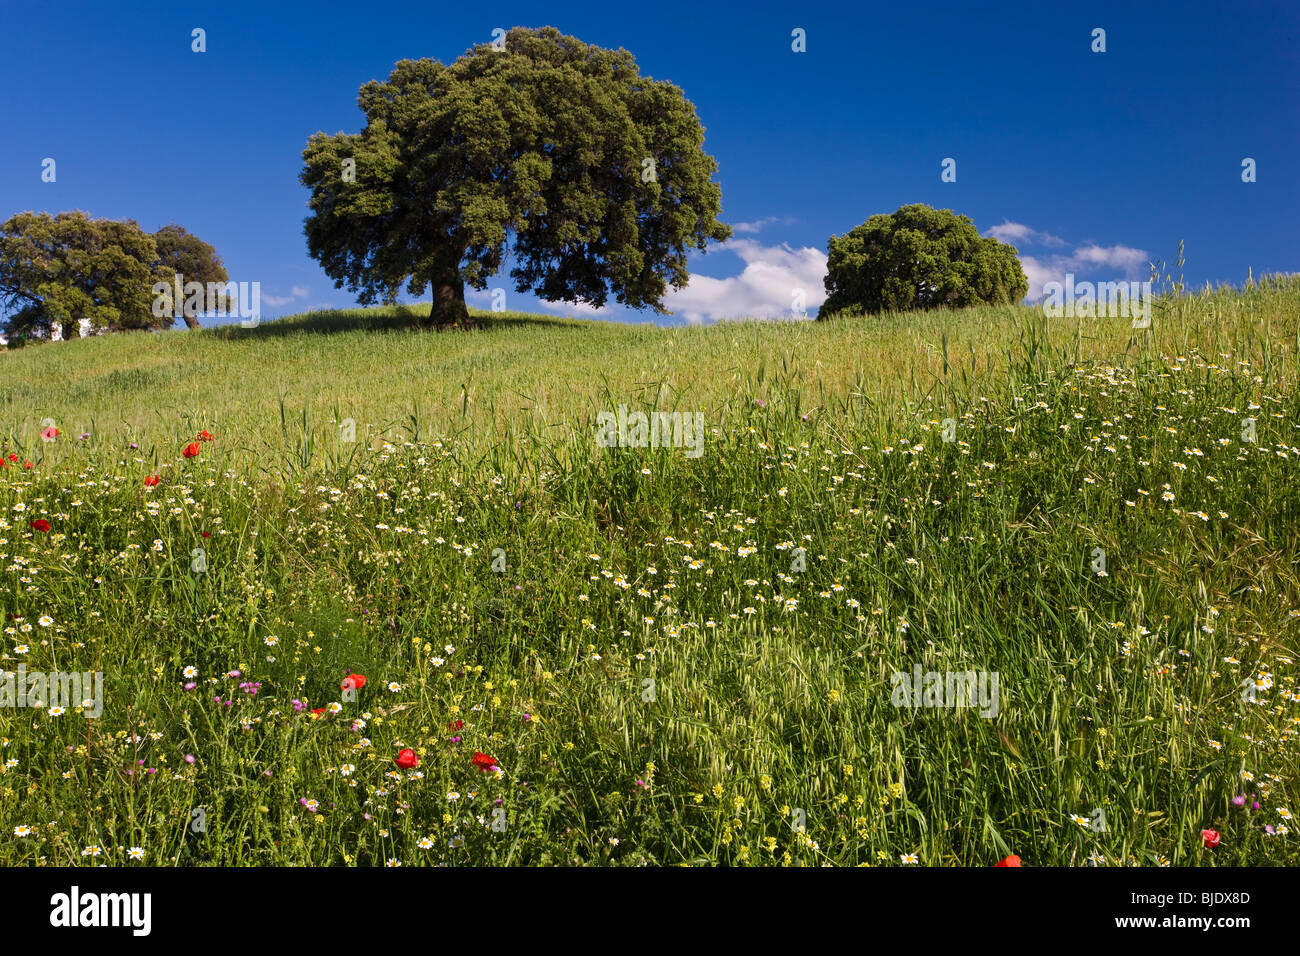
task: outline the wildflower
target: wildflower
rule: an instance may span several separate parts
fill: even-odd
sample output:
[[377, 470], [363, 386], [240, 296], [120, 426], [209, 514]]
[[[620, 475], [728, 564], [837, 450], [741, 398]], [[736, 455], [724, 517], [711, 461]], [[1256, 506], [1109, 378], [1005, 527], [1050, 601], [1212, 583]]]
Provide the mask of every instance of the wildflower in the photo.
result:
[[145, 477], [144, 482], [145, 486], [150, 487], [157, 486], [160, 482], [160, 475], [155, 474]]
[[196, 442], [186, 445], [182, 452], [183, 456], [187, 459], [195, 457], [200, 454], [200, 447], [199, 443]]
[[1204, 844], [1206, 848], [1213, 848], [1218, 846], [1220, 842], [1220, 835], [1216, 830], [1210, 829], [1204, 829], [1200, 832], [1204, 840]]
[[1016, 855], [1009, 855], [994, 865], [997, 867], [1018, 867], [1021, 865], [1020, 858]]
[[48, 532], [51, 530], [51, 526], [50, 522], [44, 519], [37, 519], [30, 522], [29, 526], [34, 530], [40, 532]]
[[403, 748], [399, 753], [395, 759], [396, 765], [403, 769], [413, 769], [419, 765], [419, 760], [413, 749], [409, 748]]

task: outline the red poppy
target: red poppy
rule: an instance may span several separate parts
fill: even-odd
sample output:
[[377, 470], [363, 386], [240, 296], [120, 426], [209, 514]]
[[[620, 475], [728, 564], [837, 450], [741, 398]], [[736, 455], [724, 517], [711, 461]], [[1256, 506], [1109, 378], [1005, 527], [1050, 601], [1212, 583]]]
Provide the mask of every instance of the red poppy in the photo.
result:
[[1010, 855], [995, 864], [995, 867], [1020, 867], [1021, 864], [1020, 859], [1017, 855]]
[[160, 476], [156, 475], [147, 476], [144, 480], [144, 484], [148, 487], [153, 487], [159, 484], [160, 480]]
[[489, 755], [476, 751], [473, 756], [472, 761], [473, 765], [486, 772], [494, 769], [497, 765], [497, 760]]
[[320, 708], [314, 709], [310, 712], [316, 717], [320, 718], [324, 716], [326, 708]]
[[400, 751], [395, 760], [396, 765], [403, 769], [412, 769], [419, 766], [419, 760], [412, 748], [405, 748]]
[[344, 678], [341, 687], [343, 690], [354, 689], [359, 689], [365, 686], [367, 679], [364, 675], [358, 674], [351, 674]]
[[26, 469], [32, 469], [34, 466], [32, 462], [28, 461], [24, 461], [23, 466]]
[[1217, 847], [1220, 843], [1220, 835], [1215, 829], [1204, 829], [1201, 831], [1204, 841], [1205, 848], [1212, 848]]
[[464, 721], [459, 719], [448, 723], [448, 729], [453, 730], [461, 730], [464, 726]]
[[205, 430], [201, 430], [196, 437], [201, 441], [210, 441], [214, 440], [214, 436], [212, 436], [209, 432]]
[[201, 533], [201, 534], [203, 538], [210, 538], [210, 532], [205, 531]]
[[195, 442], [189, 444], [183, 449], [182, 453], [185, 458], [191, 458], [197, 456], [200, 452], [200, 447], [199, 443]]
[[36, 531], [41, 532], [47, 532], [51, 530], [51, 526], [48, 520], [42, 519], [37, 519], [30, 522], [30, 527]]
[[16, 462], [19, 460], [19, 456], [15, 453], [11, 453], [7, 456], [7, 460], [11, 462]]

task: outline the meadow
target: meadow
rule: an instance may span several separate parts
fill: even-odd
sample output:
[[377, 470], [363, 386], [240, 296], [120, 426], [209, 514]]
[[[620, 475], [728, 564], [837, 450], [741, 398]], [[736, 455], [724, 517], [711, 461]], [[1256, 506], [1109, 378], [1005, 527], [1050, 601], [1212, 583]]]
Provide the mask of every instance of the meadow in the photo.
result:
[[[1120, 319], [1052, 319], [1023, 306], [798, 322], [733, 322], [701, 327], [632, 326], [511, 313], [479, 313], [480, 330], [438, 334], [418, 329], [419, 308], [307, 313], [255, 327], [106, 336], [0, 352], [0, 606], [2, 670], [103, 672], [103, 714], [76, 707], [0, 707], [0, 865], [991, 865], [1013, 853], [1027, 866], [1296, 865], [1300, 506], [1297, 381], [1300, 370], [1300, 279], [1291, 276], [1196, 292], [1165, 287], [1148, 331]], [[598, 446], [596, 417], [619, 408], [704, 414], [704, 450]], [[1001, 696], [995, 717], [973, 708], [895, 707], [891, 675], [922, 670], [996, 673]]]

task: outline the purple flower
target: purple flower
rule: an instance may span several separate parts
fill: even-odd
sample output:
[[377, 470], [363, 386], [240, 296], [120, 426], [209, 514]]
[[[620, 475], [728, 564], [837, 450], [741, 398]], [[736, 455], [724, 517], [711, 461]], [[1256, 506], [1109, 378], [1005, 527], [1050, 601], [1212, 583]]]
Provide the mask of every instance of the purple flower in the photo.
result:
[[1234, 806], [1238, 807], [1242, 807], [1245, 805], [1246, 799], [1244, 795], [1237, 795], [1232, 798], [1232, 802]]
[[196, 688], [197, 684], [194, 682], [187, 682], [184, 686], [184, 690], [190, 691]]
[[195, 763], [195, 757], [191, 754], [186, 754], [183, 759], [185, 763], [192, 765]]
[[90, 438], [90, 433], [84, 433], [79, 436], [79, 440], [86, 440]]
[[294, 698], [291, 702], [295, 712], [301, 712], [305, 707], [305, 703], [302, 701]]

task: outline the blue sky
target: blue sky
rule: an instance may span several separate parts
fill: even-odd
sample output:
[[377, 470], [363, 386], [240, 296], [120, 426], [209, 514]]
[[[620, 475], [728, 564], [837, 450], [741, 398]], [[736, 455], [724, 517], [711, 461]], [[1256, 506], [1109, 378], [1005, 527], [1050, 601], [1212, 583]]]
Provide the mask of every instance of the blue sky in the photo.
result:
[[[671, 2], [484, 4], [281, 2], [0, 2], [0, 62], [5, 63], [4, 148], [0, 150], [0, 219], [24, 210], [84, 210], [96, 216], [134, 219], [151, 231], [174, 220], [217, 247], [233, 280], [261, 282], [263, 317], [355, 304], [308, 255], [302, 230], [307, 192], [298, 182], [303, 144], [313, 132], [360, 131], [359, 86], [386, 77], [398, 59], [428, 57], [450, 62], [500, 27], [551, 25], [591, 43], [631, 50], [645, 75], [679, 84], [698, 109], [723, 192], [723, 220], [737, 227], [734, 239], [692, 259], [692, 283], [667, 299], [673, 318], [612, 307], [601, 314], [628, 321], [695, 322], [740, 315], [789, 315], [793, 288], [804, 288], [810, 313], [821, 302], [827, 240], [875, 215], [917, 201], [969, 215], [981, 231], [1016, 243], [1036, 295], [1044, 282], [1072, 272], [1081, 279], [1146, 279], [1150, 258], [1172, 259], [1185, 238], [1189, 284], [1242, 282], [1248, 273], [1295, 272], [1300, 258], [1300, 5], [1293, 3], [1103, 3], [708, 4]], [[508, 308], [590, 316], [591, 309], [541, 303], [501, 278]], [[941, 161], [956, 159], [957, 182], [941, 183]], [[190, 51], [194, 27], [206, 30], [207, 53]], [[1245, 157], [1257, 161], [1257, 182], [1241, 182]], [[1096, 27], [1106, 29], [1106, 53], [1090, 51]], [[44, 158], [56, 160], [56, 182], [41, 182]], [[791, 50], [795, 28], [806, 31], [806, 53]]]

